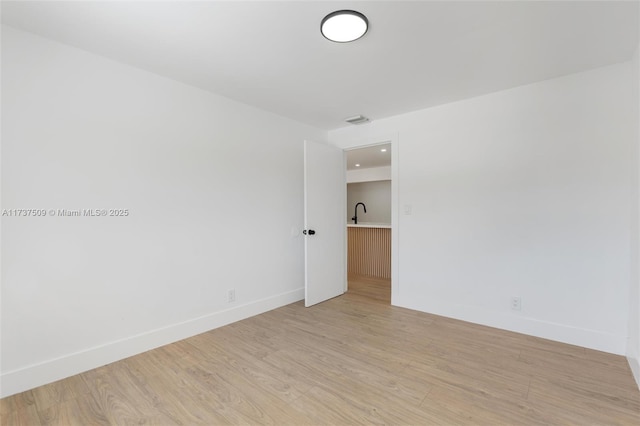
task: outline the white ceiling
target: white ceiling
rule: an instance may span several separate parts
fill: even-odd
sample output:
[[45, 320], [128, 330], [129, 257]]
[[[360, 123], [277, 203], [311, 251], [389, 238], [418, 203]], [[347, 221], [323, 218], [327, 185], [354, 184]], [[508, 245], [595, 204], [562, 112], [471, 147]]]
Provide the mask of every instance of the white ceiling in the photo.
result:
[[[363, 169], [368, 168], [391, 166], [391, 144], [380, 144], [382, 145], [377, 145], [356, 149], [346, 151], [347, 155], [347, 170]], [[358, 168], [355, 164], [359, 164]]]
[[[373, 120], [630, 59], [638, 42], [638, 2], [481, 2], [401, 2], [360, 1], [356, 2], [304, 1], [160, 2], [26, 1], [18, 2], [2, 1], [2, 23], [59, 41], [325, 129], [347, 126], [343, 119], [360, 113]], [[320, 21], [329, 12], [346, 8], [357, 9], [369, 18], [370, 30], [363, 38], [353, 43], [339, 44], [329, 42], [319, 33]]]

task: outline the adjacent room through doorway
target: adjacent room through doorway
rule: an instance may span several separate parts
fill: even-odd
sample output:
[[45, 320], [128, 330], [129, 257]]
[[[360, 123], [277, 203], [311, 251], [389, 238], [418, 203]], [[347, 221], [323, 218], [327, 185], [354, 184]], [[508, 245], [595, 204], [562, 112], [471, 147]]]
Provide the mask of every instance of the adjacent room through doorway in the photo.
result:
[[346, 151], [347, 165], [346, 177], [347, 185], [347, 255], [348, 289], [349, 293], [357, 294], [387, 303], [391, 303], [391, 144], [385, 143]]

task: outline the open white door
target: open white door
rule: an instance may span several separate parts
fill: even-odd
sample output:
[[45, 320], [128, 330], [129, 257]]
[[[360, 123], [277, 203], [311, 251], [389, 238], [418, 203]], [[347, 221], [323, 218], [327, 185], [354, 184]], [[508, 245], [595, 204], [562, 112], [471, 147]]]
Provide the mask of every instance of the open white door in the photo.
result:
[[345, 203], [346, 191], [345, 168], [342, 149], [329, 145], [305, 140], [304, 156], [305, 244], [305, 306], [311, 306], [344, 293], [346, 276], [345, 236], [346, 230], [346, 210]]

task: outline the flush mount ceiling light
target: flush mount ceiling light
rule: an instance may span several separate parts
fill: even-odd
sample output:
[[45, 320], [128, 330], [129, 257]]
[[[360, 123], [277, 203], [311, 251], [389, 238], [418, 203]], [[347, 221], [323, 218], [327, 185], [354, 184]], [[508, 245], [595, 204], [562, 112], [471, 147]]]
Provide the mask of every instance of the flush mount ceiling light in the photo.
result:
[[339, 10], [329, 14], [321, 21], [321, 31], [324, 37], [333, 42], [344, 43], [354, 41], [362, 37], [368, 31], [368, 19], [361, 13], [351, 10]]

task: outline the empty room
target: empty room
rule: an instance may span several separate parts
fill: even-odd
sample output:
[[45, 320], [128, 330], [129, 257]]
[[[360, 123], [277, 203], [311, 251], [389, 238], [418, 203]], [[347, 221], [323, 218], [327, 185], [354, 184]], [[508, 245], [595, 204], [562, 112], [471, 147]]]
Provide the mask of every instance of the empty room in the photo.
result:
[[640, 1], [1, 1], [0, 63], [0, 425], [242, 424], [313, 425], [391, 424], [418, 425], [640, 425]]

